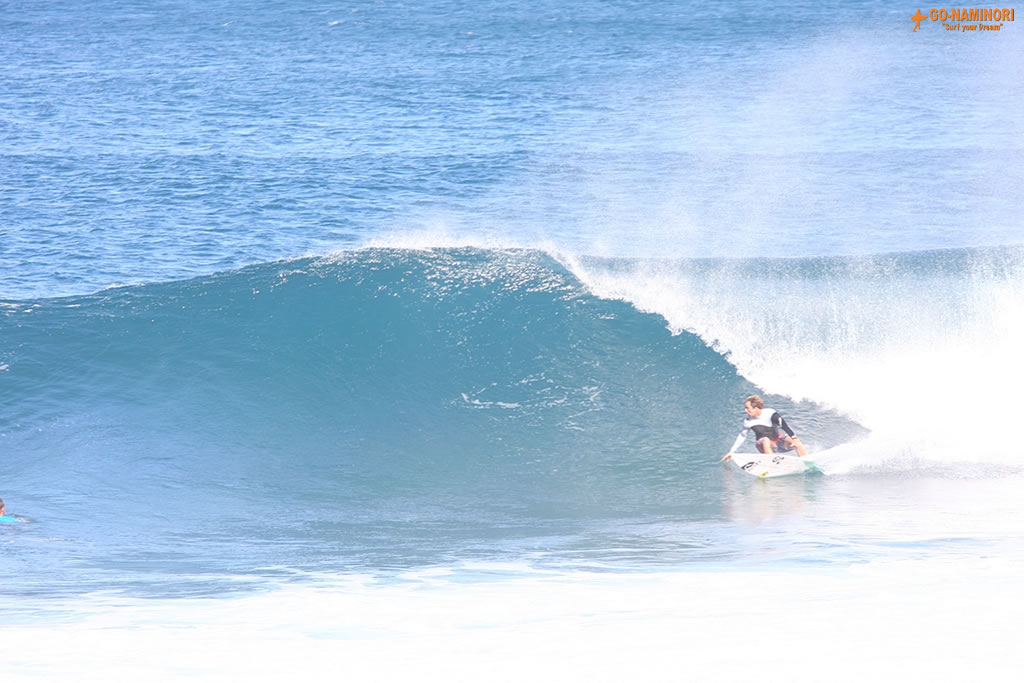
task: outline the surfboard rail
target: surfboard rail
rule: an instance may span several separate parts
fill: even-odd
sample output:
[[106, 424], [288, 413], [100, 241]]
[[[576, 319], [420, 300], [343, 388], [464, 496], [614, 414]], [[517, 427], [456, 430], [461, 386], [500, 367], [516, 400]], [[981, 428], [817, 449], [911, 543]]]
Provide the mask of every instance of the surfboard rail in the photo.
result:
[[806, 456], [802, 458], [796, 455], [751, 453], [733, 453], [731, 460], [739, 469], [751, 475], [762, 479], [811, 473], [820, 471], [813, 461]]

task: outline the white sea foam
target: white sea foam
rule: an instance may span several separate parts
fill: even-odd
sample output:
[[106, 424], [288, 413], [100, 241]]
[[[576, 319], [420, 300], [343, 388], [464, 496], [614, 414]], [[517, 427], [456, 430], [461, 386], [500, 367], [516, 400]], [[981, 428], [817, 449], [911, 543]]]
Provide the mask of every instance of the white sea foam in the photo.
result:
[[625, 681], [734, 680], [847, 681], [906, 679], [936, 681], [1011, 680], [1024, 664], [1024, 653], [1015, 644], [1016, 603], [1004, 598], [1018, 583], [1019, 567], [1003, 561], [977, 559], [950, 563], [918, 561], [863, 565], [838, 570], [693, 572], [638, 574], [533, 574], [482, 576], [466, 583], [439, 572], [405, 576], [400, 582], [380, 583], [364, 577], [342, 578], [239, 597], [213, 600], [142, 601], [95, 595], [61, 607], [73, 616], [35, 619], [30, 625], [4, 626], [0, 667], [6, 681], [126, 680], [169, 681], [281, 680], [436, 681]]
[[816, 278], [780, 276], [778, 261], [762, 277], [751, 262], [722, 262], [721, 267], [696, 269], [669, 262], [636, 261], [626, 268], [562, 254], [563, 263], [596, 295], [630, 302], [640, 310], [660, 314], [674, 332], [690, 331], [727, 356], [740, 373], [767, 391], [813, 401], [843, 412], [873, 430], [875, 461], [906, 452], [927, 461], [1015, 463], [1020, 458], [1007, 446], [1013, 430], [1006, 417], [1024, 380], [1024, 367], [1016, 361], [1017, 349], [1024, 347], [1024, 265], [1017, 262], [1000, 269], [979, 262], [957, 276], [899, 273], [877, 264]]

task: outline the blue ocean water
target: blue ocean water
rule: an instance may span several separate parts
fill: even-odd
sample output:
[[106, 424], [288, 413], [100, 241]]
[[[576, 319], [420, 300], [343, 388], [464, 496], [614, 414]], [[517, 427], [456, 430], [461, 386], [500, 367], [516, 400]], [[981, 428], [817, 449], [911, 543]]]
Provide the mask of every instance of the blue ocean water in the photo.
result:
[[905, 10], [882, 3], [854, 2], [826, 8], [806, 4], [613, 2], [485, 4], [460, 2], [316, 4], [279, 2], [260, 5], [217, 1], [148, 3], [13, 2], [0, 16], [2, 80], [3, 294], [8, 297], [44, 297], [225, 271], [262, 262], [358, 246], [376, 235], [439, 224], [516, 243], [550, 238], [576, 251], [609, 255], [789, 256], [896, 251], [1020, 243], [1021, 46], [1012, 34], [956, 37], [934, 31], [906, 34]]
[[[495, 562], [559, 573], [753, 567], [841, 567], [877, 561], [986, 556], [1020, 560], [1024, 536], [991, 521], [1019, 511], [1019, 462], [1006, 448], [1005, 407], [1024, 378], [1014, 356], [1024, 338], [1024, 45], [1016, 22], [991, 35], [952, 35], [929, 23], [912, 33], [912, 8], [883, 3], [487, 2], [250, 3], [177, 1], [153, 3], [0, 2], [0, 496], [29, 523], [0, 527], [5, 604], [27, 622], [97, 591], [152, 598], [217, 597], [324, 576], [377, 576]], [[787, 417], [814, 453], [829, 452], [826, 476], [755, 482], [718, 462], [740, 427], [743, 397], [756, 391]]]

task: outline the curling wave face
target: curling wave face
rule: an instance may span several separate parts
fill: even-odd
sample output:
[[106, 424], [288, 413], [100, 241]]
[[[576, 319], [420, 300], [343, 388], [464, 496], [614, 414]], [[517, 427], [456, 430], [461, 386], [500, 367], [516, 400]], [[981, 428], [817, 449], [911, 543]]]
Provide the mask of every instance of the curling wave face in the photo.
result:
[[[610, 561], [623, 552], [655, 563], [721, 556], [718, 545], [704, 546], [705, 525], [730, 516], [729, 482], [715, 465], [738, 429], [742, 397], [758, 391], [794, 425], [811, 451], [839, 454], [829, 473], [958, 471], [961, 463], [982, 461], [999, 477], [1012, 465], [997, 453], [958, 449], [960, 424], [969, 424], [971, 440], [1001, 437], [995, 404], [1013, 367], [1005, 362], [1021, 334], [1020, 250], [963, 250], [865, 258], [740, 261], [585, 258], [538, 249], [450, 247], [439, 248], [377, 247], [262, 265], [185, 281], [109, 289], [88, 296], [4, 303], [1, 361], [11, 404], [1, 418], [13, 480], [29, 507], [46, 509], [62, 540], [48, 548], [50, 559], [83, 561], [99, 584], [110, 569], [182, 575], [181, 562], [201, 575], [228, 575], [257, 566], [350, 571], [428, 565], [454, 558], [534, 558], [574, 563], [581, 547]], [[694, 527], [693, 536], [664, 545], [628, 520], [666, 518]], [[102, 550], [80, 558], [81, 542]]]
[[[520, 554], [525, 539], [548, 538], [538, 545], [555, 554], [583, 529], [634, 516], [667, 513], [695, 521], [720, 515], [722, 486], [715, 462], [736, 431], [738, 400], [759, 388], [740, 375], [723, 354], [691, 332], [672, 334], [662, 317], [595, 294], [559, 260], [537, 249], [380, 249], [266, 264], [193, 280], [104, 290], [93, 295], [4, 304], [2, 358], [6, 390], [18, 398], [2, 416], [13, 472], [28, 499], [64, 501], [53, 511], [68, 536], [110, 548], [89, 561], [101, 566], [171, 562], [183, 557], [200, 568], [235, 566], [238, 542], [256, 564], [345, 568], [437, 562], [449, 553]], [[865, 432], [853, 422], [817, 405], [773, 396], [809, 442], [834, 446]]]

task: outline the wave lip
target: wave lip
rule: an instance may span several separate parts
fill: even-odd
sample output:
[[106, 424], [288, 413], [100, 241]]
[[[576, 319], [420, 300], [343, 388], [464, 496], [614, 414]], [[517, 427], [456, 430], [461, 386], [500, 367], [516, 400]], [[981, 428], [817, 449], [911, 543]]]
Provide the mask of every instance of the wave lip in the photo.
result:
[[1016, 459], [1006, 455], [1002, 406], [1013, 404], [1015, 389], [1024, 379], [1020, 365], [1011, 361], [1024, 338], [1024, 249], [1010, 247], [893, 254], [869, 257], [743, 260], [667, 261], [572, 259], [568, 268], [596, 295], [630, 302], [640, 310], [659, 313], [674, 331], [689, 331], [726, 356], [740, 374], [766, 390], [835, 409], [917, 456], [942, 462], [983, 460], [1002, 464]]

